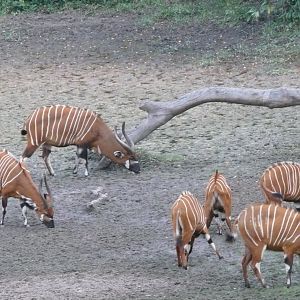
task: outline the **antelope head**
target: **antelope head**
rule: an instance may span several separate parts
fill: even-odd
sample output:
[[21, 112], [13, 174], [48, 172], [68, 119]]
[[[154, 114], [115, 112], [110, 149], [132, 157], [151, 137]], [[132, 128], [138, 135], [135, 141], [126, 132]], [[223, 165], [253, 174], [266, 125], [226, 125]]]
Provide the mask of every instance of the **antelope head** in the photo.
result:
[[[46, 213], [41, 215], [40, 219], [44, 225], [45, 224], [48, 228], [54, 228], [54, 222], [53, 217], [54, 213], [52, 201], [52, 195], [51, 191], [47, 182], [46, 175], [44, 174], [40, 181], [39, 188], [39, 192], [43, 203], [44, 209]], [[43, 184], [44, 181], [47, 193], [43, 193], [43, 188], [42, 190]]]
[[123, 165], [129, 170], [134, 172], [135, 173], [139, 173], [140, 171], [140, 165], [138, 161], [137, 157], [134, 151], [134, 144], [133, 142], [127, 134], [125, 130], [125, 122], [123, 122], [122, 127], [122, 133], [126, 141], [126, 142], [123, 141], [119, 135], [116, 126], [114, 129], [115, 137], [116, 139], [120, 145], [125, 151], [119, 151], [121, 150], [114, 151], [113, 155], [114, 155], [115, 159], [118, 163]]

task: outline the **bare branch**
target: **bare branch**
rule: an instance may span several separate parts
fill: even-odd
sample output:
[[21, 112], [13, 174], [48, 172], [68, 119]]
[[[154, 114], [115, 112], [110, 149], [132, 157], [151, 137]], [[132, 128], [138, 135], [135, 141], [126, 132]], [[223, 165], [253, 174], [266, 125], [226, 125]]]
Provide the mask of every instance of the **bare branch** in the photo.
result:
[[212, 102], [220, 102], [240, 104], [244, 105], [261, 106], [271, 108], [269, 109], [300, 105], [300, 89], [292, 88], [261, 89], [245, 88], [210, 87], [209, 87], [197, 90], [182, 96], [177, 99], [165, 102], [155, 102], [153, 101], [145, 102], [140, 105], [140, 109], [148, 113], [148, 116], [135, 128], [130, 131], [130, 137], [135, 144], [145, 138], [155, 130], [166, 123], [171, 119], [189, 109], [202, 104]]

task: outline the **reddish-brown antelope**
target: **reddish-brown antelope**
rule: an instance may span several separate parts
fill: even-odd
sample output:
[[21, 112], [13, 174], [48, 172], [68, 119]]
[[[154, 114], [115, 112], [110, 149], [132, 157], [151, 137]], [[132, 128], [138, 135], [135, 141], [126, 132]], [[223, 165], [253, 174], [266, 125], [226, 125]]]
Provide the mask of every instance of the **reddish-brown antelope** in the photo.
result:
[[200, 205], [196, 197], [189, 192], [183, 192], [175, 202], [172, 206], [171, 211], [172, 221], [173, 227], [173, 231], [176, 243], [176, 249], [178, 262], [178, 266], [187, 269], [188, 259], [192, 251], [195, 238], [199, 236], [200, 234], [204, 234], [207, 241], [212, 248], [220, 259], [222, 258], [219, 253], [214, 244], [210, 236], [208, 229], [206, 225], [206, 219], [203, 208]]
[[100, 155], [101, 154], [118, 164], [123, 165], [128, 169], [136, 173], [140, 173], [140, 166], [136, 155], [133, 151], [133, 143], [129, 138], [125, 131], [125, 122], [122, 126], [122, 131], [128, 145], [121, 140], [117, 133], [112, 131], [97, 114], [89, 110], [76, 107], [61, 105], [54, 105], [38, 108], [25, 120], [24, 128], [21, 132], [22, 135], [27, 135], [27, 145], [23, 153], [22, 158], [26, 158], [31, 157], [38, 147], [42, 145], [42, 156], [48, 169], [50, 174], [55, 175], [48, 156], [51, 152], [51, 146], [62, 147], [73, 145], [77, 145], [77, 158], [73, 173], [77, 173], [79, 161], [82, 160], [85, 162], [85, 175], [88, 176], [88, 171], [87, 150], [91, 149]]
[[[34, 183], [28, 171], [23, 163], [17, 161], [8, 151], [4, 150], [0, 152], [0, 195], [2, 198], [2, 207], [3, 207], [1, 223], [0, 224], [4, 225], [4, 219], [6, 212], [8, 198], [13, 197], [21, 200], [22, 213], [24, 217], [24, 226], [28, 225], [26, 213], [26, 207], [34, 208], [41, 222], [45, 224], [48, 228], [53, 228], [54, 226], [53, 216], [54, 212], [52, 205], [52, 199], [50, 190], [45, 176], [41, 181], [39, 190]], [[42, 183], [44, 179], [47, 191], [47, 195], [42, 193]], [[29, 203], [28, 200], [33, 200], [34, 206]]]
[[[232, 193], [230, 188], [224, 176], [217, 171], [210, 178], [208, 184], [205, 191], [205, 198], [204, 209], [207, 219], [206, 224], [209, 229], [212, 220], [215, 216], [218, 228], [218, 232], [221, 236], [222, 232], [222, 222], [226, 221], [228, 227], [230, 232], [227, 236], [227, 240], [235, 240], [235, 234], [232, 229], [231, 217], [232, 201]], [[221, 215], [221, 218], [218, 216]]]
[[293, 202], [300, 202], [300, 164], [295, 162], [280, 162], [271, 166], [265, 170], [260, 180], [260, 184], [267, 203], [275, 203], [281, 205], [282, 201]]
[[284, 251], [284, 262], [286, 267], [287, 279], [287, 287], [290, 287], [291, 283], [291, 277], [293, 261], [293, 255], [296, 254], [300, 255], [300, 213], [293, 209], [281, 207], [277, 205], [269, 204], [255, 204], [243, 210], [238, 217], [237, 222], [240, 234], [245, 244], [245, 254], [242, 260], [242, 265], [243, 275], [246, 287], [250, 287], [247, 271], [247, 266], [250, 264], [257, 278], [261, 283], [263, 287], [267, 287], [260, 271], [260, 263], [263, 258], [263, 254], [266, 249], [276, 251]]

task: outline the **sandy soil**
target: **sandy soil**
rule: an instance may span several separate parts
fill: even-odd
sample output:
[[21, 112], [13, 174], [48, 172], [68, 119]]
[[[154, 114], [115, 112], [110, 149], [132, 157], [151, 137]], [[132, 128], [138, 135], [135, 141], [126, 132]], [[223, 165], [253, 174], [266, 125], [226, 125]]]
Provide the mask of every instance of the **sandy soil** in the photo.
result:
[[[217, 236], [215, 222], [211, 227], [212, 237], [225, 258], [220, 262], [202, 238], [196, 240], [188, 271], [178, 269], [170, 221], [170, 207], [182, 190], [190, 190], [203, 201], [204, 188], [210, 175], [217, 169], [226, 176], [233, 191], [233, 217], [248, 203], [263, 200], [257, 182], [264, 169], [274, 162], [285, 160], [299, 161], [300, 153], [299, 141], [300, 113], [298, 107], [270, 110], [265, 108], [223, 104], [206, 104], [190, 110], [172, 120], [137, 145], [143, 171], [137, 176], [122, 168], [114, 166], [101, 171], [97, 159], [91, 155], [90, 177], [85, 178], [82, 169], [76, 177], [72, 173], [75, 151], [73, 147], [55, 150], [52, 156], [56, 177], [49, 179], [55, 198], [55, 229], [48, 229], [39, 222], [33, 212], [29, 216], [30, 228], [24, 228], [19, 203], [13, 199], [9, 201], [6, 225], [0, 228], [2, 254], [0, 258], [0, 299], [228, 299], [296, 299], [300, 297], [300, 272], [299, 257], [295, 258], [292, 288], [285, 288], [285, 274], [282, 253], [267, 252], [261, 269], [271, 289], [262, 289], [250, 271], [251, 289], [244, 288], [240, 264], [243, 248], [240, 238], [234, 244], [227, 244], [223, 236]], [[47, 104], [67, 104], [90, 108], [98, 112], [111, 127], [125, 121], [130, 129], [146, 116], [138, 107], [143, 100], [170, 100], [198, 88], [217, 85], [239, 87], [272, 88], [283, 86], [299, 87], [299, 61], [288, 61], [277, 70], [254, 57], [246, 59], [239, 52], [240, 47], [251, 47], [261, 39], [260, 29], [249, 27], [220, 29], [212, 24], [175, 26], [166, 23], [144, 28], [134, 15], [103, 16], [99, 14], [89, 15], [82, 12], [69, 12], [45, 15], [41, 14], [0, 17], [0, 50], [0, 145], [19, 157], [25, 145], [20, 136], [23, 121], [34, 108]], [[27, 163], [36, 182], [45, 169], [38, 152]], [[231, 48], [236, 58], [209, 65], [209, 57], [218, 57], [219, 53]], [[92, 211], [85, 206], [91, 201], [99, 198], [101, 193], [108, 193]]]

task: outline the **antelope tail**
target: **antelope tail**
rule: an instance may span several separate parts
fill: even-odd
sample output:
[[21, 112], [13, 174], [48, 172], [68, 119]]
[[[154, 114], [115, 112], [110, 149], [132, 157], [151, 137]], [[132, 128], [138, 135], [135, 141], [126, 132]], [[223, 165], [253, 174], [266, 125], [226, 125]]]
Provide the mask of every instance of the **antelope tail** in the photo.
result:
[[27, 136], [27, 130], [26, 129], [22, 129], [21, 131], [21, 135], [25, 136], [26, 134]]
[[269, 189], [265, 186], [264, 187], [264, 183], [262, 182], [260, 182], [260, 187], [261, 185], [262, 190], [266, 192], [273, 197], [276, 198], [275, 200], [277, 201], [278, 198], [278, 204], [279, 203], [280, 203], [284, 200], [283, 197], [282, 193], [278, 192], [275, 192]]
[[218, 170], [216, 168], [214, 181], [216, 182], [218, 177]]
[[27, 134], [27, 130], [23, 129], [22, 128], [21, 133], [22, 137], [21, 135], [21, 141], [26, 141], [26, 137], [25, 137]]

